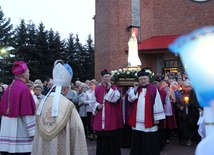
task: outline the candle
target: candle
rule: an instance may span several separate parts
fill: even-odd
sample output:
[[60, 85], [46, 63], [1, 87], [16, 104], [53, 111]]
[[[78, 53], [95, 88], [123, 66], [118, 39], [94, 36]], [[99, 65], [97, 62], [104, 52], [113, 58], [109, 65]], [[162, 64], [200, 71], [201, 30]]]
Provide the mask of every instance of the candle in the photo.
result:
[[185, 96], [184, 99], [186, 106], [185, 105], [186, 109], [185, 107], [186, 114], [188, 114], [188, 109], [189, 97], [187, 96]]
[[188, 103], [189, 102], [189, 98], [190, 97], [186, 96], [184, 98], [185, 103]]
[[186, 114], [188, 114], [188, 105], [186, 105]]

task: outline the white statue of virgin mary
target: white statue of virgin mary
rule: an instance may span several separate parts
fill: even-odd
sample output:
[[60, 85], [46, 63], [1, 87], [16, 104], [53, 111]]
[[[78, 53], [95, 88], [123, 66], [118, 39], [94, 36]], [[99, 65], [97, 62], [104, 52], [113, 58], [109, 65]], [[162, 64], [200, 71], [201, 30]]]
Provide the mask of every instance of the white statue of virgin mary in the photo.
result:
[[128, 53], [128, 66], [140, 66], [141, 64], [141, 62], [138, 55], [138, 45], [136, 36], [134, 31], [132, 31], [132, 34], [128, 42], [128, 48], [129, 46]]

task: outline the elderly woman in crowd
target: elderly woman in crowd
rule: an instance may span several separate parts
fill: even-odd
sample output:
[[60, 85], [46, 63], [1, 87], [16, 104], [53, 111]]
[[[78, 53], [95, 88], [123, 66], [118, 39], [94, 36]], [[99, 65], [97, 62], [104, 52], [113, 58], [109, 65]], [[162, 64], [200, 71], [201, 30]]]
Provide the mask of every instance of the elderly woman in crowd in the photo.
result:
[[34, 82], [34, 84], [37, 84], [43, 86], [42, 81], [40, 79], [36, 79]]
[[192, 141], [194, 137], [195, 139], [197, 144], [200, 140], [200, 137], [197, 131], [198, 129], [197, 123], [199, 116], [199, 111], [202, 111], [201, 107], [200, 107], [196, 97], [196, 95], [189, 80], [187, 80], [183, 82], [182, 89], [179, 94], [178, 96], [178, 100], [179, 116], [178, 114], [179, 120], [179, 138], [180, 144], [184, 144], [185, 141], [187, 146], [188, 146], [192, 145]]
[[40, 103], [45, 96], [42, 94], [42, 85], [40, 84], [34, 84], [33, 87], [33, 97], [36, 104], [37, 105]]
[[92, 80], [91, 79], [89, 86], [90, 86], [89, 90], [86, 91], [86, 98], [84, 102], [84, 104], [86, 104], [87, 120], [88, 133], [89, 137], [88, 137], [92, 142], [94, 135], [94, 130], [93, 132], [91, 124], [91, 120], [92, 110], [93, 112], [90, 102], [90, 100], [94, 94], [94, 92], [96, 85], [96, 81]]
[[88, 134], [87, 129], [87, 110], [86, 112], [87, 103], [85, 102], [87, 98], [87, 96], [86, 91], [88, 90], [88, 86], [84, 83], [83, 83], [78, 87], [80, 88], [79, 95], [79, 105], [78, 103], [79, 107], [79, 114], [83, 123], [84, 128], [86, 136], [87, 138], [87, 132]]
[[79, 99], [77, 93], [75, 92], [76, 91], [71, 89], [71, 84], [69, 87], [68, 93], [67, 91], [66, 98], [67, 98], [74, 103], [75, 106], [77, 106], [79, 102]]
[[[179, 89], [178, 82], [174, 81], [170, 84], [170, 89], [174, 92], [176, 100], [176, 104], [172, 104], [174, 113], [175, 115], [176, 120], [177, 124], [178, 125], [179, 125], [178, 122], [178, 109], [177, 104], [179, 92], [180, 90]], [[178, 135], [178, 129], [175, 129], [173, 135], [176, 136]]]

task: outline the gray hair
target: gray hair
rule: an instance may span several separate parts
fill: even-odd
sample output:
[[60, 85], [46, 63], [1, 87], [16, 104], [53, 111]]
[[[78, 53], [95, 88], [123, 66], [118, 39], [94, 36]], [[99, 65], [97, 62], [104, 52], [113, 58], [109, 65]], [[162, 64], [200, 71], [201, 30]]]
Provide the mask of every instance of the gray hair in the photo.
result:
[[190, 80], [187, 80], [183, 81], [182, 85], [187, 86], [191, 86], [192, 88], [192, 84]]

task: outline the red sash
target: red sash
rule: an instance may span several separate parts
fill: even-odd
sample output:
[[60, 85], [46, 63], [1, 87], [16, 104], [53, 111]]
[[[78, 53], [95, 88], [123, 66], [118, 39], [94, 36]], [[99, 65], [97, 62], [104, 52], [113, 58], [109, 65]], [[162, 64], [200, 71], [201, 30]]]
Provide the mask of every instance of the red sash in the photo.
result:
[[[146, 89], [145, 102], [145, 128], [149, 128], [154, 126], [153, 121], [152, 107], [150, 103], [149, 92], [148, 86]], [[133, 110], [131, 116], [129, 120], [129, 125], [133, 127], [136, 127], [136, 116], [137, 110], [138, 98], [134, 101], [134, 105]], [[141, 86], [139, 90], [138, 88], [138, 97], [139, 97], [142, 91], [142, 87]]]

